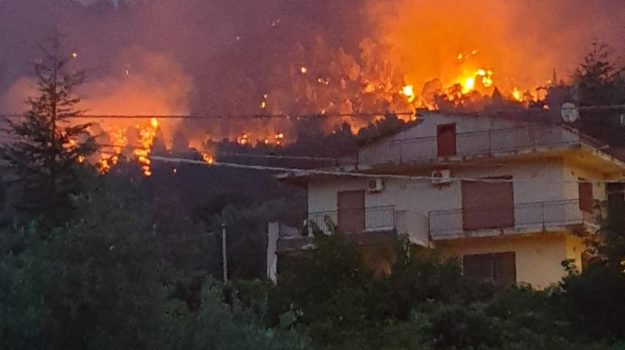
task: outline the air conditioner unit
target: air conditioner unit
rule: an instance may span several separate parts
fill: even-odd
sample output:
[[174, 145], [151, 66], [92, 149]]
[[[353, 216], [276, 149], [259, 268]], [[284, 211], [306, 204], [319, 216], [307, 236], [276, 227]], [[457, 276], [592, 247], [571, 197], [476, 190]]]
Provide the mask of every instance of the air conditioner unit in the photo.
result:
[[451, 171], [447, 169], [443, 169], [441, 170], [436, 170], [432, 171], [432, 184], [437, 185], [443, 185], [451, 183]]
[[381, 192], [384, 188], [384, 183], [382, 178], [374, 178], [376, 179], [372, 179], [368, 180], [368, 182], [367, 187], [369, 192], [374, 193]]

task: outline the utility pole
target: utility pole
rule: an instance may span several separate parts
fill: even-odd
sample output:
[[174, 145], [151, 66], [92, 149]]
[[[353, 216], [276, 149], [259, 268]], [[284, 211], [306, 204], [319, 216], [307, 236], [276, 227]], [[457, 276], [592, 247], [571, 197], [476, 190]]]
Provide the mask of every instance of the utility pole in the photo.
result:
[[227, 284], [228, 280], [228, 276], [227, 255], [227, 247], [226, 236], [227, 238], [226, 224], [222, 222], [222, 258], [223, 276], [223, 280], [224, 284]]

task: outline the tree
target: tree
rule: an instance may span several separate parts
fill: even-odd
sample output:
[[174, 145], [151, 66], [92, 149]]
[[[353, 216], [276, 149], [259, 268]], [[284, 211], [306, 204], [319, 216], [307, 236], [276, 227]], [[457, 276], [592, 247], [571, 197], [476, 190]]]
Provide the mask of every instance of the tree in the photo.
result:
[[591, 246], [594, 254], [581, 274], [572, 274], [566, 277], [562, 283], [564, 292], [562, 300], [566, 310], [570, 312], [570, 318], [579, 328], [594, 336], [609, 336], [625, 340], [625, 301], [623, 297], [625, 293], [625, 219], [623, 215], [625, 208], [625, 200], [613, 200], [608, 202], [606, 218], [599, 233], [592, 242]]
[[611, 55], [611, 48], [606, 44], [594, 42], [591, 49], [573, 75], [577, 91], [577, 99], [581, 105], [602, 105], [624, 103], [623, 94], [625, 91], [625, 86], [621, 78], [620, 72], [614, 65]]
[[26, 220], [38, 219], [42, 224], [54, 226], [63, 224], [69, 219], [74, 208], [72, 197], [82, 192], [84, 188], [79, 174], [86, 163], [86, 159], [96, 151], [95, 141], [89, 132], [90, 124], [82, 124], [70, 123], [70, 119], [81, 113], [75, 107], [81, 100], [74, 95], [74, 89], [84, 81], [84, 74], [70, 69], [70, 63], [77, 55], [65, 53], [62, 48], [60, 34], [55, 34], [41, 47], [42, 57], [35, 62], [34, 69], [39, 95], [28, 99], [29, 110], [18, 120], [9, 120], [8, 133], [17, 140], [13, 143], [3, 145], [1, 149], [2, 158], [8, 162], [11, 172], [9, 179], [13, 194], [14, 221], [22, 221], [17, 216], [25, 216]]

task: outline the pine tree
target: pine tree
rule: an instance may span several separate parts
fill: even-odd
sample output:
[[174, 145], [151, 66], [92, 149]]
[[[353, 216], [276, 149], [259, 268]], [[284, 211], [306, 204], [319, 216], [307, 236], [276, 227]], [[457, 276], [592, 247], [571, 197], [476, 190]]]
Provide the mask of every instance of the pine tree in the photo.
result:
[[96, 151], [95, 141], [89, 130], [91, 124], [79, 124], [70, 122], [71, 118], [75, 117], [81, 112], [75, 108], [80, 101], [75, 95], [74, 89], [84, 81], [84, 73], [71, 70], [69, 65], [76, 57], [76, 53], [64, 53], [60, 34], [53, 34], [40, 48], [43, 56], [34, 63], [34, 70], [39, 95], [28, 99], [29, 110], [19, 119], [8, 121], [8, 132], [15, 141], [0, 147], [2, 157], [9, 165], [9, 187], [14, 195], [11, 205], [13, 223], [35, 220], [44, 225], [54, 226], [64, 224], [70, 218], [74, 208], [73, 197], [84, 191], [80, 173], [87, 167], [86, 159]]
[[580, 104], [587, 106], [600, 105], [619, 104], [625, 102], [622, 97], [625, 88], [618, 69], [614, 66], [611, 54], [611, 49], [607, 44], [593, 43], [590, 52], [585, 56], [584, 60], [577, 69], [573, 76], [576, 85], [577, 93], [577, 98]]

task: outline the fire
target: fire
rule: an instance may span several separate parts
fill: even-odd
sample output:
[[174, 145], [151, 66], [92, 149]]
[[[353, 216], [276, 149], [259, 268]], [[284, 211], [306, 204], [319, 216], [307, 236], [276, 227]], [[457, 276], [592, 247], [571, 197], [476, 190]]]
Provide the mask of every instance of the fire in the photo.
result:
[[100, 158], [96, 164], [100, 173], [104, 174], [110, 171], [119, 161], [127, 149], [130, 154], [131, 158], [136, 159], [141, 166], [142, 172], [144, 176], [148, 177], [152, 175], [150, 156], [154, 142], [158, 134], [160, 123], [157, 118], [151, 118], [149, 124], [144, 126], [138, 125], [134, 127], [138, 132], [137, 139], [130, 142], [127, 134], [130, 128], [119, 127], [107, 132], [108, 137], [112, 143], [105, 145], [100, 153]]
[[469, 77], [465, 79], [463, 84], [462, 85], [462, 92], [466, 94], [474, 90], [475, 86], [475, 78], [473, 77]]
[[401, 93], [407, 98], [409, 102], [413, 102], [415, 99], [416, 98], [413, 85], [407, 85], [403, 87]]
[[275, 143], [276, 145], [281, 146], [283, 144], [284, 140], [285, 137], [283, 133], [276, 133], [278, 134], [274, 135]]
[[139, 145], [142, 147], [134, 149], [134, 154], [141, 165], [144, 176], [148, 177], [152, 175], [151, 165], [151, 161], [149, 158], [154, 141], [156, 137], [159, 126], [159, 121], [155, 118], [150, 119], [150, 127], [140, 129], [139, 136]]
[[515, 87], [513, 90], [512, 95], [515, 100], [519, 101], [519, 102], [523, 100], [523, 95], [519, 89]]
[[249, 135], [246, 133], [244, 133], [237, 137], [237, 143], [241, 145], [248, 145], [249, 143]]
[[202, 152], [202, 157], [205, 162], [209, 165], [213, 165], [215, 161], [213, 156], [212, 155], [208, 153]]

